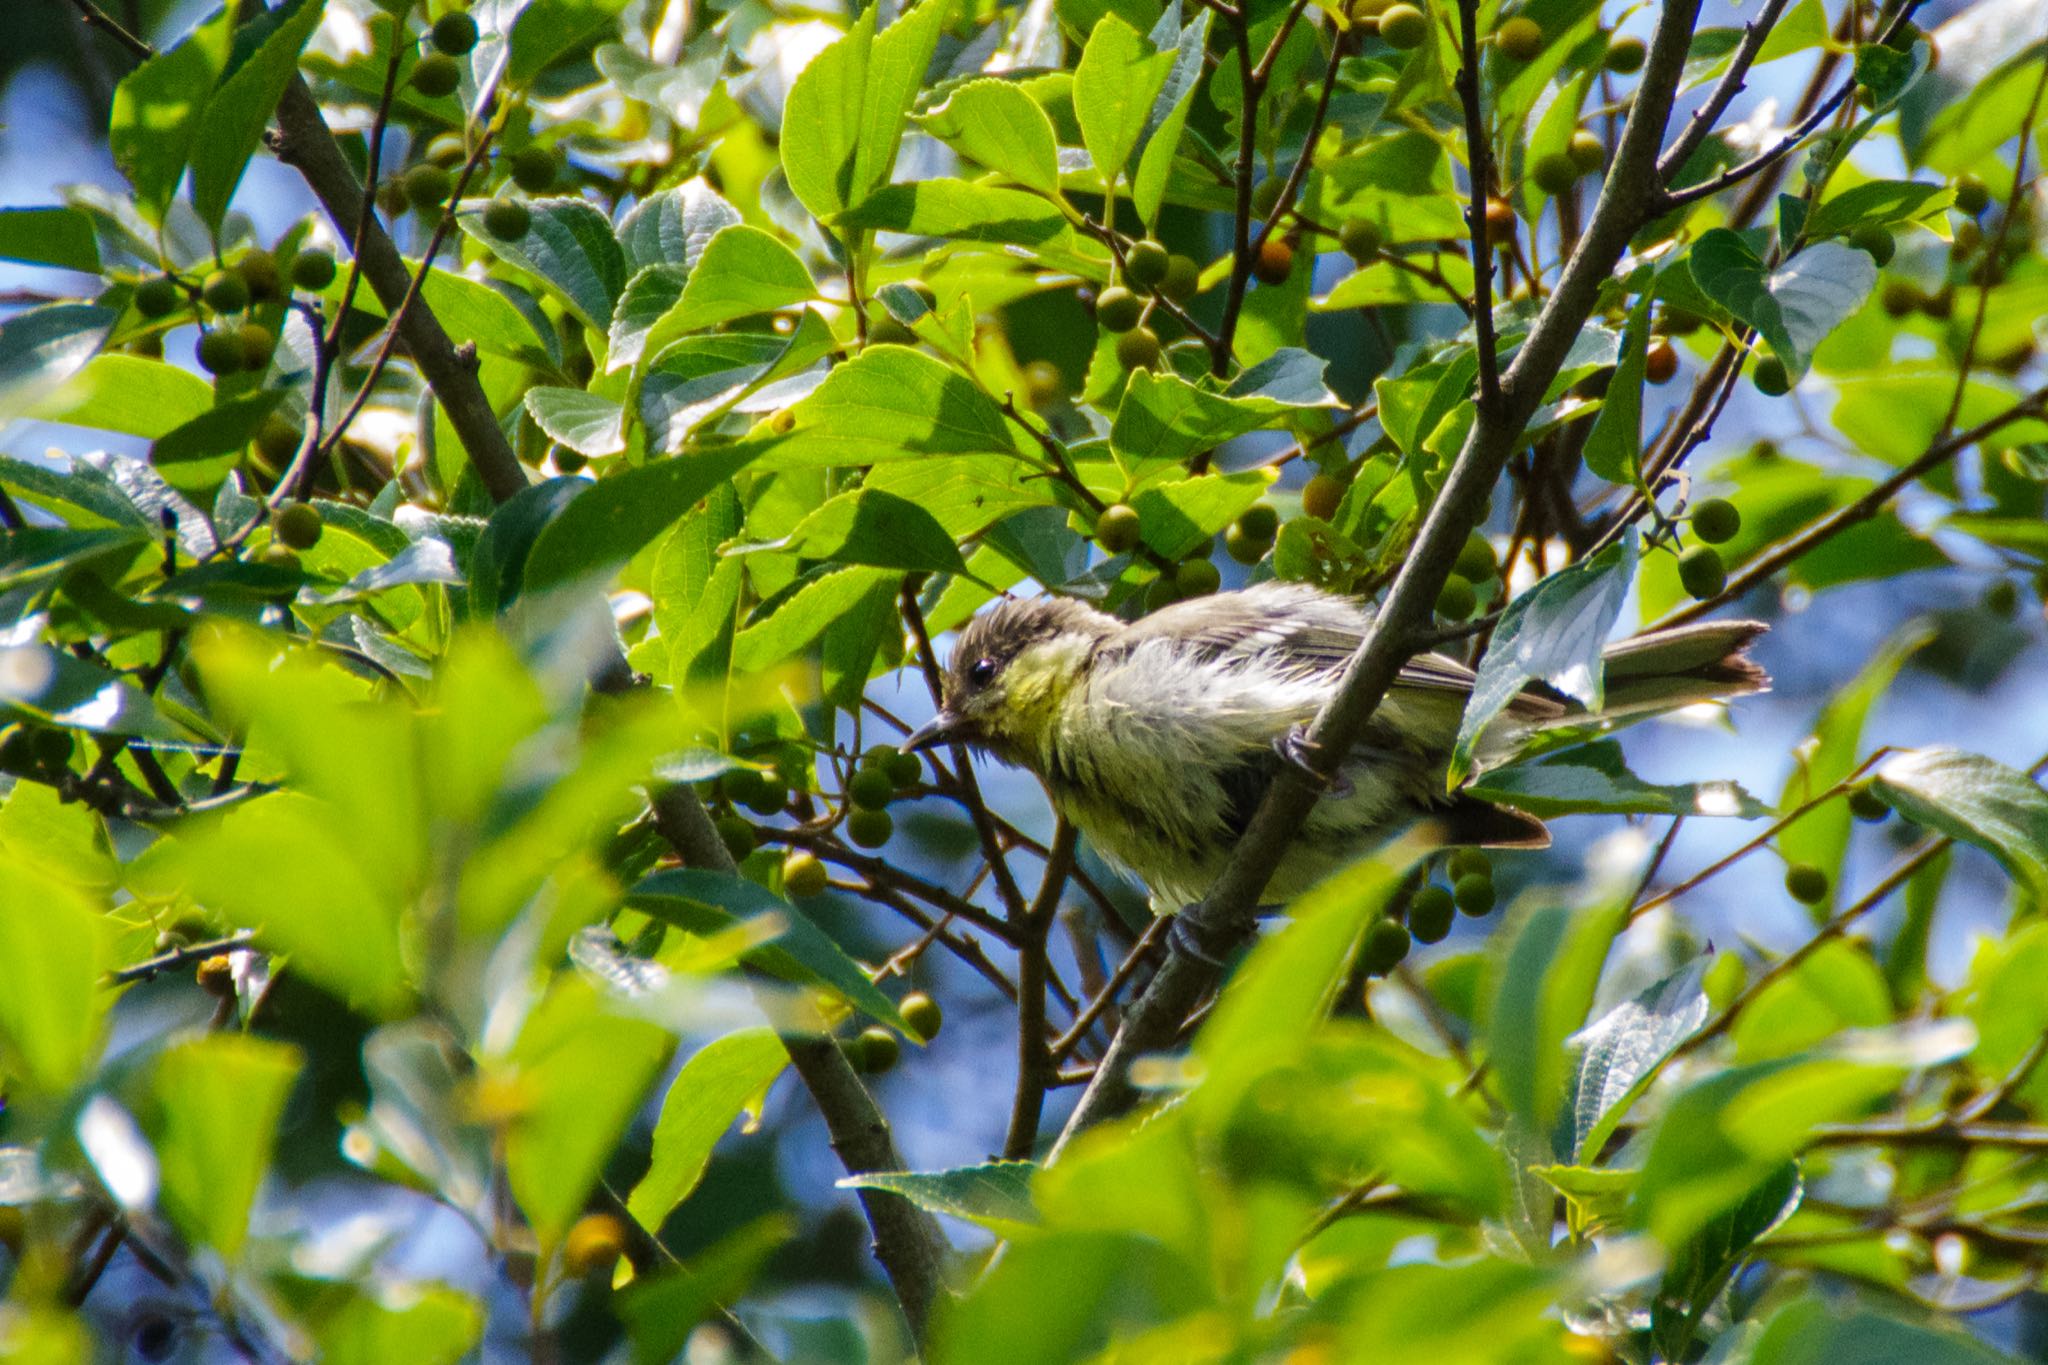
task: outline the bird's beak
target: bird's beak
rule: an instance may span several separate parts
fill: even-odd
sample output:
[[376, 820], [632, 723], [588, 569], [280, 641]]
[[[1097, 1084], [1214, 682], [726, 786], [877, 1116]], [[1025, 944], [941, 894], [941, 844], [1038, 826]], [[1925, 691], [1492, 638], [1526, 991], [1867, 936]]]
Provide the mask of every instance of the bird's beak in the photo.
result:
[[941, 709], [932, 719], [912, 732], [899, 746], [901, 751], [908, 753], [921, 751], [942, 743], [947, 743], [959, 738], [966, 725], [963, 718], [950, 710]]

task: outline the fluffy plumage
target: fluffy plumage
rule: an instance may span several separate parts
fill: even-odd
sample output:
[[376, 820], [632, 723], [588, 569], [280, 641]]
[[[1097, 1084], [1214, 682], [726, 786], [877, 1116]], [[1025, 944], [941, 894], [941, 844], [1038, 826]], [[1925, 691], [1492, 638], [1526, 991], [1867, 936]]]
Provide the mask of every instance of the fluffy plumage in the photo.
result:
[[[1366, 607], [1306, 586], [1271, 583], [1172, 605], [1130, 624], [1068, 598], [1002, 602], [967, 625], [950, 660], [941, 715], [911, 742], [963, 741], [1042, 778], [1053, 800], [1103, 855], [1145, 883], [1165, 910], [1205, 895], [1280, 760], [1275, 743], [1315, 717], [1372, 619]], [[1272, 882], [1275, 899], [1290, 898], [1360, 853], [1423, 818], [1434, 818], [1445, 843], [1543, 847], [1548, 830], [1535, 818], [1445, 791], [1445, 767], [1474, 675], [1457, 661], [1431, 653], [1406, 666]], [[1608, 717], [1638, 714], [1763, 689], [1768, 680], [1741, 652], [1765, 627], [1738, 621], [1688, 627], [1625, 641], [1608, 651]], [[1533, 688], [1514, 700], [1480, 742], [1481, 767], [1505, 761], [1535, 730], [1586, 719], [1582, 710], [1558, 696]]]

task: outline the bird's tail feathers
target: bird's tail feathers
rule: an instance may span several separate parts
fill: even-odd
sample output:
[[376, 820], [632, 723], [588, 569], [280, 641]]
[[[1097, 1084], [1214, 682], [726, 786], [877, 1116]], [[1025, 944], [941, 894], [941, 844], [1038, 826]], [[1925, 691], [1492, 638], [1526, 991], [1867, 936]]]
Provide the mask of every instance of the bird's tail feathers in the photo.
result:
[[1600, 715], [1614, 717], [1668, 710], [1705, 701], [1719, 700], [1769, 691], [1770, 677], [1747, 654], [1748, 647], [1769, 628], [1762, 622], [1742, 620], [1695, 623], [1647, 632], [1609, 647], [1604, 653], [1605, 702]]

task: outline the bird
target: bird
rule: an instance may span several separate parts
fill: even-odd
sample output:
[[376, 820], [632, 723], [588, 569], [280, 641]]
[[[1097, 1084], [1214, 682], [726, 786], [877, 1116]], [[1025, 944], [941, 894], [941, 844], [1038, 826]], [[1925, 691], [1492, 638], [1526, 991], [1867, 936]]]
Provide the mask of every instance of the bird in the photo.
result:
[[[1055, 806], [1109, 863], [1149, 888], [1155, 911], [1167, 914], [1198, 902], [1212, 885], [1281, 763], [1299, 759], [1301, 736], [1328, 699], [1373, 620], [1369, 605], [1309, 585], [1273, 581], [1169, 605], [1131, 623], [1066, 596], [1004, 599], [977, 615], [961, 630], [943, 676], [939, 711], [900, 746], [910, 752], [958, 743], [1037, 776]], [[1427, 652], [1409, 660], [1331, 780], [1267, 886], [1267, 900], [1284, 903], [1398, 834], [1427, 822], [1433, 845], [1540, 849], [1551, 842], [1547, 825], [1532, 815], [1447, 787], [1451, 751], [1476, 675], [1458, 660]], [[1509, 763], [1546, 729], [1612, 722], [1767, 690], [1770, 679], [1745, 651], [1767, 626], [1742, 620], [1699, 623], [1648, 632], [1605, 649], [1605, 703], [1597, 715], [1540, 682], [1525, 687], [1481, 733], [1475, 751], [1476, 772]]]

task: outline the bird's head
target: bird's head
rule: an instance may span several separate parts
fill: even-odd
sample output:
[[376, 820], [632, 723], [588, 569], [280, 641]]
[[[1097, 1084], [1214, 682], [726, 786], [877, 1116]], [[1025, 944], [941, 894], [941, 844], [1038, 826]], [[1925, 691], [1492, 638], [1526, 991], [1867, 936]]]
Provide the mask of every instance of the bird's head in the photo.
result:
[[1087, 669], [1093, 647], [1122, 626], [1119, 621], [1073, 599], [1043, 598], [1002, 602], [975, 618], [960, 634], [945, 677], [940, 713], [906, 739], [901, 748], [910, 752], [942, 743], [965, 743], [991, 752], [1005, 761], [1031, 767], [1061, 700]]

